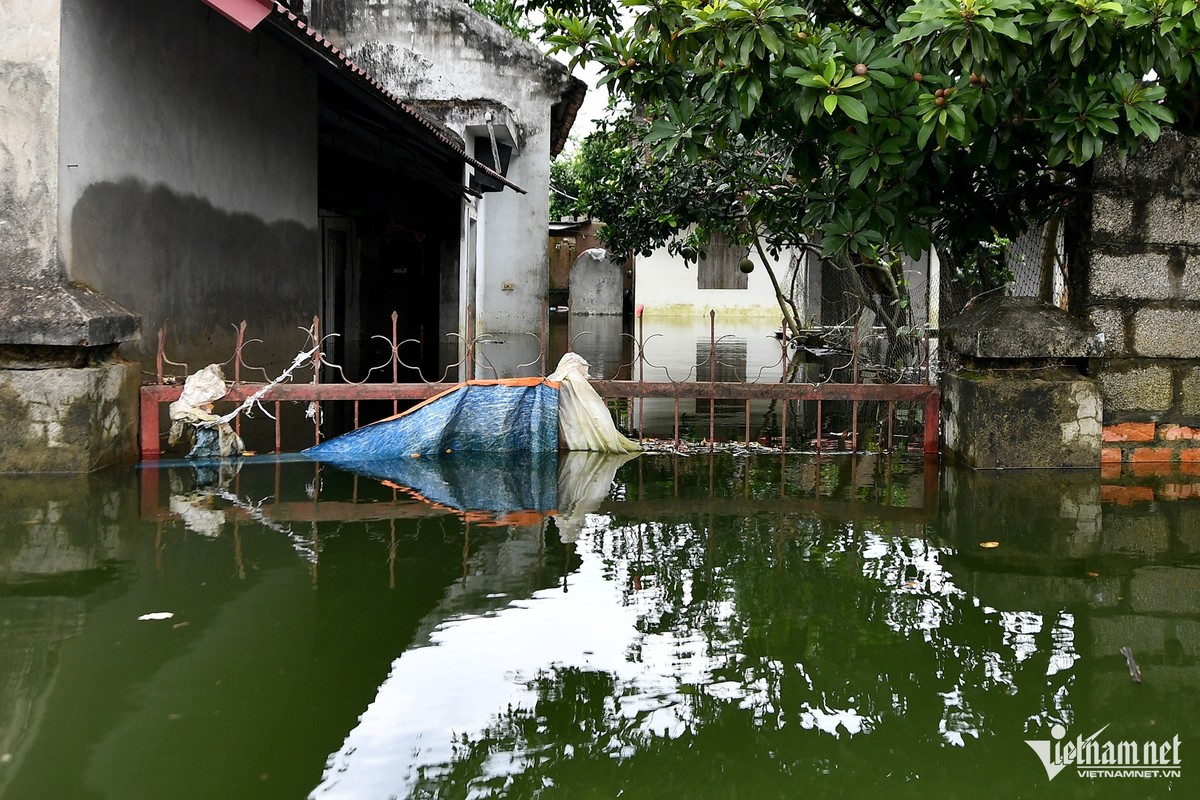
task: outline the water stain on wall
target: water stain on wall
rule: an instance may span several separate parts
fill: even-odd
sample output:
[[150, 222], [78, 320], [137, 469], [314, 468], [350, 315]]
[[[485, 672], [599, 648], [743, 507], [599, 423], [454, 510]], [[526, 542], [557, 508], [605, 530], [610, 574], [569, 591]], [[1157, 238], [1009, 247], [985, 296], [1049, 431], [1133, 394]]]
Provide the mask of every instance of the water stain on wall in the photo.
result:
[[305, 344], [302, 330], [320, 310], [319, 231], [295, 221], [268, 222], [255, 215], [224, 210], [197, 196], [179, 194], [163, 184], [151, 186], [137, 179], [95, 183], [85, 190], [71, 213], [72, 250], [67, 256], [71, 278], [90, 285], [143, 317], [143, 337], [123, 345], [121, 354], [153, 369], [158, 328], [170, 319], [168, 346], [202, 366], [210, 360], [223, 361], [232, 354], [232, 326], [244, 319], [250, 321], [250, 335], [265, 340], [247, 358], [262, 364], [288, 362]]

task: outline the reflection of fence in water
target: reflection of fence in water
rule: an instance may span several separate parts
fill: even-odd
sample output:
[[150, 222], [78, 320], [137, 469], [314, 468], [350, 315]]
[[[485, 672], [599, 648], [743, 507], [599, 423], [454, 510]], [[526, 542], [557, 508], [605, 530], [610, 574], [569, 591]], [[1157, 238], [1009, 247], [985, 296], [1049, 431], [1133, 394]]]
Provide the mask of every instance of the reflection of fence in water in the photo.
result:
[[[141, 521], [155, 524], [155, 564], [160, 571], [172, 552], [183, 553], [171, 539], [172, 529], [201, 534], [204, 539], [229, 538], [234, 577], [244, 582], [258, 559], [255, 534], [268, 531], [287, 538], [298, 559], [305, 563], [315, 589], [321, 577], [328, 541], [348, 533], [364, 546], [380, 548], [390, 590], [397, 588], [397, 563], [406, 558], [398, 551], [426, 534], [462, 550], [462, 586], [476, 574], [469, 562], [489, 529], [508, 529], [502, 540], [511, 548], [513, 529], [532, 529], [538, 537], [539, 569], [550, 517], [560, 521], [559, 510], [501, 515], [434, 504], [393, 483], [341, 471], [321, 464], [278, 460], [273, 462], [234, 463], [215, 468], [149, 466], [138, 471]], [[848, 454], [837, 458], [775, 454], [735, 459], [721, 453], [625, 462], [613, 476], [604, 475], [606, 489], [588, 513], [605, 514], [630, 522], [656, 522], [699, 515], [744, 515], [807, 514], [852, 519], [867, 517], [884, 522], [924, 525], [938, 519], [939, 471], [936, 459], [898, 461], [885, 456]]]
[[[675, 336], [645, 330], [645, 320], [638, 317], [635, 334], [624, 329], [619, 318], [570, 319], [565, 338], [548, 323], [535, 360], [520, 367], [541, 366], [561, 355], [557, 350], [576, 350], [586, 358], [598, 351], [601, 377], [592, 383], [608, 402], [620, 426], [640, 437], [739, 442], [789, 448], [894, 450], [907, 448], [919, 429], [924, 452], [937, 452], [938, 391], [930, 383], [930, 342], [927, 330], [920, 342], [921, 363], [897, 374], [899, 378], [924, 378], [924, 383], [882, 383], [886, 372], [864, 362], [861, 344], [869, 339], [855, 328], [819, 332], [821, 342], [840, 341], [841, 347], [813, 347], [764, 329], [761, 322], [734, 321], [726, 325], [738, 332], [718, 335], [716, 312], [708, 313], [707, 337]], [[314, 318], [304, 350], [314, 350], [306, 383], [281, 383], [267, 388], [258, 407], [273, 423], [275, 453], [284, 450], [284, 425], [280, 417], [286, 403], [304, 410], [292, 425], [308, 426], [311, 438], [288, 444], [297, 448], [399, 411], [401, 406], [445, 392], [455, 373], [474, 375], [493, 367], [478, 351], [488, 336], [459, 342], [464, 356], [432, 380], [405, 357], [425, 353], [425, 341], [398, 339], [395, 313], [390, 336], [373, 337], [387, 343], [388, 361], [368, 368], [360, 380], [351, 380], [344, 368], [325, 357], [328, 334], [321, 336], [320, 318]], [[177, 398], [190, 367], [165, 356], [166, 326], [158, 334], [157, 383], [142, 387], [142, 454], [152, 457], [161, 452], [161, 406]], [[243, 372], [270, 378], [266, 369], [246, 363], [246, 347], [262, 340], [248, 339], [245, 320], [236, 329], [233, 354], [222, 366], [233, 370], [229, 401], [243, 401], [268, 385], [243, 381]], [[363, 404], [373, 402], [387, 413], [362, 414]], [[167, 376], [164, 364], [183, 367], [183, 376]], [[600, 336], [579, 328], [586, 324], [601, 330]], [[242, 434], [242, 418], [234, 423]]]

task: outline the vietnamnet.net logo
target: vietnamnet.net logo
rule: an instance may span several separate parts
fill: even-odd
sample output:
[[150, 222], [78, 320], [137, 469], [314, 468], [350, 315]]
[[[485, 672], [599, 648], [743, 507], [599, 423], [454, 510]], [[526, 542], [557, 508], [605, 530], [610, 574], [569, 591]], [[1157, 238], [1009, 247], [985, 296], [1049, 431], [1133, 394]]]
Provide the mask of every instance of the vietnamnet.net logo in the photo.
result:
[[1078, 736], [1074, 739], [1066, 739], [1066, 730], [1060, 723], [1051, 727], [1052, 740], [1024, 740], [1038, 756], [1051, 780], [1067, 767], [1074, 767], [1080, 776], [1090, 778], [1104, 777], [1177, 778], [1181, 776], [1180, 742], [1178, 735], [1167, 741], [1100, 741], [1099, 737], [1110, 725], [1104, 726], [1087, 737]]

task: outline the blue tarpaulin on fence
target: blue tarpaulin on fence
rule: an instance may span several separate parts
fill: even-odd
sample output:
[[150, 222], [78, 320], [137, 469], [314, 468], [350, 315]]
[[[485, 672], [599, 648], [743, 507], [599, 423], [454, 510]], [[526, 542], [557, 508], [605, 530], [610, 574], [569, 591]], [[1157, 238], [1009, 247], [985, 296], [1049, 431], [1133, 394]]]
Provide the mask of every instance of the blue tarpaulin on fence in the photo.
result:
[[394, 417], [368, 425], [305, 450], [303, 454], [318, 460], [337, 464], [368, 462], [465, 452], [486, 453], [550, 453], [558, 450], [558, 383], [541, 378], [467, 382], [456, 386]]

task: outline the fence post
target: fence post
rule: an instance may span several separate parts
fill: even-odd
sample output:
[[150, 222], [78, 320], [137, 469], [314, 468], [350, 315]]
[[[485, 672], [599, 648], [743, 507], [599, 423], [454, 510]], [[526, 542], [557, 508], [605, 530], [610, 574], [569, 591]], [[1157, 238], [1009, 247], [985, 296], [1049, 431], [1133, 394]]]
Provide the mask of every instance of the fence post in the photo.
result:
[[[715, 309], [710, 309], [710, 348], [709, 355], [710, 389], [715, 382], [716, 362], [715, 339]], [[714, 450], [715, 428], [715, 396], [709, 399], [709, 408], [710, 426], [709, 435], [710, 453]]]
[[[314, 316], [312, 328], [313, 345], [315, 349], [313, 360], [313, 375], [312, 384], [314, 388], [314, 394], [316, 394], [316, 388], [320, 382], [319, 374], [322, 358], [319, 316]], [[320, 419], [321, 413], [320, 402], [314, 399], [312, 403], [314, 426], [314, 445], [320, 443]]]

